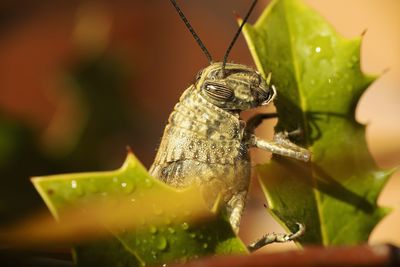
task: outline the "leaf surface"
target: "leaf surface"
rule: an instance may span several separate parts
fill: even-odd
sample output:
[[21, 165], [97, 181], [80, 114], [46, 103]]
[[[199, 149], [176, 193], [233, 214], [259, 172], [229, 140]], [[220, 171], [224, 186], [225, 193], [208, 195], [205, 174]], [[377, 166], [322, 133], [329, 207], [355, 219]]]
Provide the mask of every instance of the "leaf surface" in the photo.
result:
[[74, 254], [79, 266], [136, 266], [184, 261], [210, 254], [242, 253], [247, 251], [244, 245], [235, 235], [228, 221], [214, 207], [211, 212], [205, 204], [201, 194], [197, 187], [192, 187], [180, 190], [173, 188], [150, 176], [133, 154], [129, 153], [124, 165], [116, 171], [85, 173], [77, 173], [33, 178], [33, 183], [54, 216], [61, 222], [70, 219], [66, 229], [77, 228], [71, 221], [75, 213], [62, 213], [68, 208], [74, 207], [83, 209], [80, 217], [76, 218], [79, 227], [86, 222], [83, 233], [100, 231], [95, 222], [102, 226], [110, 232], [111, 236], [77, 245]]
[[360, 53], [361, 37], [350, 40], [341, 37], [319, 14], [299, 0], [276, 0], [271, 3], [254, 25], [245, 25], [244, 34], [258, 69], [265, 75], [272, 71], [272, 82], [277, 88], [278, 94], [275, 103], [279, 117], [276, 131], [291, 131], [301, 128], [304, 134], [296, 139], [296, 143], [308, 148], [312, 153], [312, 162], [304, 163], [274, 155], [269, 163], [259, 166], [257, 172], [268, 201], [271, 212], [286, 228], [295, 231], [295, 223], [300, 222], [306, 225], [306, 233], [300, 240], [300, 244], [342, 245], [366, 242], [374, 226], [390, 211], [377, 206], [377, 198], [393, 170], [379, 170], [368, 151], [365, 136], [365, 127], [355, 120], [355, 109], [361, 95], [376, 78], [363, 73], [360, 68]]

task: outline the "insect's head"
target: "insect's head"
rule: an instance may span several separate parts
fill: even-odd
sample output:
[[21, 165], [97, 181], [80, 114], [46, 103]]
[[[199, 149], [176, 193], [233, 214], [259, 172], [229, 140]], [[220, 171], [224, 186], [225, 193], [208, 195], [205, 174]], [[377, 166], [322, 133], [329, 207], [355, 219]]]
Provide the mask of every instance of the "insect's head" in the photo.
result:
[[254, 0], [240, 26], [227, 49], [222, 62], [214, 62], [211, 55], [177, 4], [175, 0], [170, 0], [184, 23], [206, 56], [210, 65], [197, 74], [195, 85], [197, 90], [199, 90], [201, 95], [211, 103], [226, 110], [233, 111], [240, 111], [249, 109], [255, 107], [265, 105], [272, 101], [276, 94], [274, 86], [270, 85], [270, 76], [266, 80], [256, 71], [246, 66], [227, 62], [229, 54], [258, 0]]
[[245, 65], [230, 63], [227, 62], [223, 70], [223, 62], [217, 62], [210, 65], [198, 73], [196, 79], [195, 86], [201, 95], [211, 103], [223, 109], [231, 111], [241, 111], [268, 104], [272, 101], [276, 94], [274, 86], [270, 84], [270, 76], [265, 80], [260, 73]]

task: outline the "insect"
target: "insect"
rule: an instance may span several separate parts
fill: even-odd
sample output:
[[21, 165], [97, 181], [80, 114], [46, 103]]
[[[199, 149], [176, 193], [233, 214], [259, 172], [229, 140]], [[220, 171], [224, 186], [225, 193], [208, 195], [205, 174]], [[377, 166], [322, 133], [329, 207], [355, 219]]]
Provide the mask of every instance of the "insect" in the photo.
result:
[[[222, 62], [214, 62], [210, 54], [177, 4], [175, 0], [170, 0], [183, 21], [209, 60], [210, 65], [198, 72], [195, 82], [184, 91], [170, 116], [166, 127], [155, 159], [150, 169], [150, 174], [168, 184], [180, 188], [193, 184], [199, 185], [206, 200], [210, 200], [210, 205], [214, 202], [217, 196], [221, 197], [228, 214], [233, 230], [238, 233], [240, 220], [246, 201], [251, 171], [249, 148], [256, 147], [273, 153], [303, 161], [309, 161], [311, 156], [309, 151], [291, 142], [288, 138], [290, 134], [283, 132], [275, 134], [273, 142], [259, 139], [254, 133], [255, 128], [265, 119], [275, 117], [277, 114], [257, 114], [246, 122], [240, 118], [240, 112], [271, 103], [276, 95], [276, 89], [271, 83], [271, 74], [265, 80], [259, 72], [245, 65], [229, 63], [227, 61], [229, 54], [257, 1], [253, 1], [251, 6], [230, 44], [226, 52]], [[299, 223], [300, 230], [292, 235], [278, 234], [268, 234], [248, 247], [254, 250], [268, 243], [277, 242], [284, 242], [292, 240], [302, 234], [303, 228]]]

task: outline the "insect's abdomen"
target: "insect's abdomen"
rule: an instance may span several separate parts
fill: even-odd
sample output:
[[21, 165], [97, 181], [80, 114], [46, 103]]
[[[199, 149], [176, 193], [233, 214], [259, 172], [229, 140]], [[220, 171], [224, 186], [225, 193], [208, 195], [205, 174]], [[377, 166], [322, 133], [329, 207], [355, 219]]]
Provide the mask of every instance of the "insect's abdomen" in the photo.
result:
[[189, 87], [185, 92], [171, 114], [159, 147], [156, 158], [150, 169], [150, 174], [175, 187], [184, 187], [194, 183], [201, 185], [205, 194], [213, 199], [217, 194], [221, 194], [226, 203], [237, 193], [247, 192], [250, 176], [250, 165], [247, 145], [243, 140], [241, 125], [238, 118], [227, 112], [211, 104], [198, 94], [193, 87]]

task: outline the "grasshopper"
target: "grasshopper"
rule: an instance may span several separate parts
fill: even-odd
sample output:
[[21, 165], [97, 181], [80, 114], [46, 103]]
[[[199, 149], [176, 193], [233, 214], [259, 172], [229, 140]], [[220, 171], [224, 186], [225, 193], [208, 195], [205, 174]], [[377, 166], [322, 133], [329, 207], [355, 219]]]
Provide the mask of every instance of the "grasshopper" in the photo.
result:
[[[230, 44], [222, 62], [214, 62], [210, 54], [178, 6], [175, 0], [170, 0], [183, 21], [209, 60], [210, 65], [198, 72], [194, 83], [185, 90], [169, 117], [155, 160], [150, 169], [150, 174], [168, 184], [175, 187], [180, 188], [195, 184], [199, 185], [206, 200], [212, 204], [217, 197], [221, 197], [228, 214], [230, 223], [235, 232], [239, 231], [240, 220], [246, 201], [246, 196], [248, 191], [251, 173], [249, 149], [255, 147], [280, 155], [303, 161], [309, 161], [311, 156], [309, 151], [292, 143], [289, 139], [290, 134], [286, 132], [275, 133], [273, 141], [262, 140], [254, 134], [254, 129], [265, 119], [277, 116], [274, 114], [257, 114], [246, 122], [240, 118], [240, 112], [271, 103], [277, 94], [275, 86], [271, 84], [271, 74], [265, 79], [256, 70], [241, 64], [227, 63], [228, 55], [253, 9], [257, 1], [254, 1]], [[304, 231], [304, 227], [300, 223], [298, 232], [289, 235], [283, 234], [268, 234], [247, 247], [252, 251], [269, 243], [290, 241], [301, 235]]]

